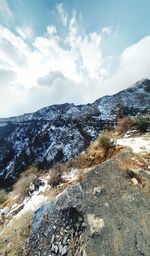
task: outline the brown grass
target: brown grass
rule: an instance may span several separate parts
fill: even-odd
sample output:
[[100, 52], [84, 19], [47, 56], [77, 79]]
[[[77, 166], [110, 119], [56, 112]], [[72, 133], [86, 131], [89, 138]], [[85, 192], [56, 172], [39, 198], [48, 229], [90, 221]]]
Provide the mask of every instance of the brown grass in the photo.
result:
[[97, 145], [103, 150], [105, 158], [109, 158], [111, 154], [112, 151], [113, 153], [116, 149], [116, 139], [113, 134], [114, 133], [110, 132], [104, 131], [99, 137], [98, 135], [97, 141]]
[[[63, 173], [67, 173], [73, 168], [79, 169], [82, 177], [82, 175], [85, 169], [90, 169], [88, 168], [94, 167], [100, 164], [107, 159], [118, 153], [122, 148], [121, 146], [116, 147], [114, 133], [110, 132], [104, 133], [104, 134], [100, 136], [103, 140], [105, 136], [107, 141], [106, 140], [107, 145], [103, 145], [100, 141], [102, 139], [98, 138], [98, 139], [95, 143], [91, 144], [87, 150], [83, 153], [78, 156], [74, 159], [70, 160], [65, 163], [59, 165], [59, 168], [54, 167], [52, 171], [52, 176], [49, 182], [50, 185], [54, 183], [54, 185], [52, 186], [58, 185], [61, 183], [62, 175]], [[80, 180], [79, 176], [78, 179]]]
[[119, 134], [123, 134], [132, 128], [134, 124], [134, 121], [129, 117], [127, 116], [123, 118], [118, 120], [116, 128], [116, 130]]
[[53, 187], [55, 187], [62, 183], [63, 183], [62, 172], [62, 165], [56, 165], [55, 168], [54, 168], [50, 170], [50, 178], [48, 182], [48, 184], [52, 186]]
[[30, 167], [28, 170], [21, 174], [20, 179], [14, 184], [13, 189], [13, 195], [18, 197], [18, 200], [20, 200], [24, 198], [26, 195], [27, 197], [30, 187], [31, 183], [35, 180], [38, 175], [38, 169], [34, 167]]
[[85, 153], [84, 153], [80, 155], [76, 158], [70, 162], [71, 166], [71, 167], [79, 169], [89, 168], [96, 165], [100, 164], [104, 159], [104, 154], [103, 150], [98, 147], [97, 145], [93, 144], [92, 144]]
[[6, 202], [8, 198], [8, 195], [4, 189], [1, 189], [0, 192], [0, 204], [2, 204]]
[[29, 236], [31, 232], [31, 228], [33, 212], [29, 212], [25, 214], [24, 214], [21, 216], [10, 221], [9, 224], [5, 225], [3, 229], [2, 227], [0, 230], [1, 239], [0, 240], [0, 255], [3, 256], [9, 255], [12, 256], [16, 256], [21, 255], [21, 252], [24, 244], [26, 240]]

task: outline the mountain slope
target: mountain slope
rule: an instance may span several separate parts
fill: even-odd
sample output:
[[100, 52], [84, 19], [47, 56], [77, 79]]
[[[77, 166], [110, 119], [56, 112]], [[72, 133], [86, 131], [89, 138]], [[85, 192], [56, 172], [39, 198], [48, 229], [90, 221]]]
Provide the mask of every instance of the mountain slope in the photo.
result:
[[91, 104], [75, 106], [74, 104], [69, 104], [55, 105], [44, 108], [34, 113], [22, 115], [18, 117], [4, 118], [0, 118], [0, 186], [2, 187], [12, 185], [21, 172], [29, 166], [35, 164], [39, 166], [40, 169], [49, 168], [53, 163], [58, 162], [65, 161], [72, 158], [83, 151], [89, 146], [90, 142], [94, 140], [102, 129], [114, 126], [118, 117], [125, 115], [135, 115], [139, 113], [150, 113], [150, 80], [145, 80], [137, 83], [135, 85], [112, 96], [106, 96], [99, 99]]
[[[34, 217], [32, 228], [32, 234], [26, 247], [26, 255], [39, 255], [78, 256], [99, 256], [108, 255], [118, 256], [122, 255], [124, 256], [139, 255], [149, 256], [150, 248], [150, 235], [149, 231], [150, 227], [150, 202], [149, 198], [150, 192], [150, 180], [149, 171], [141, 170], [139, 177], [144, 182], [136, 185], [132, 184], [130, 178], [131, 169], [127, 169], [127, 163], [133, 156], [131, 152], [123, 152], [92, 170], [88, 172], [82, 182], [71, 188], [66, 190], [53, 201], [37, 210]], [[138, 174], [135, 169], [135, 174], [132, 170], [135, 176]]]

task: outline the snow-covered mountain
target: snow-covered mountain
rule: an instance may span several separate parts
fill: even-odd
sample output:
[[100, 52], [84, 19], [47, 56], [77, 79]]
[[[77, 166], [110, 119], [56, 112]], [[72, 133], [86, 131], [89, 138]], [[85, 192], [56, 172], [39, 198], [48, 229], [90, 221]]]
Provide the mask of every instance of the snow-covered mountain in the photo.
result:
[[73, 104], [67, 104], [55, 105], [44, 108], [34, 113], [26, 114], [17, 117], [3, 118], [0, 119], [0, 186], [2, 187], [11, 185], [15, 181], [19, 174], [29, 166], [34, 164], [39, 166], [40, 169], [48, 168], [56, 162], [65, 161], [72, 158], [86, 149], [89, 145], [97, 136], [102, 129], [114, 126], [118, 117], [126, 115], [136, 115], [139, 113], [150, 113], [150, 80], [145, 80], [135, 84], [126, 90], [124, 90], [112, 96], [105, 96], [97, 100], [91, 104], [77, 106]]

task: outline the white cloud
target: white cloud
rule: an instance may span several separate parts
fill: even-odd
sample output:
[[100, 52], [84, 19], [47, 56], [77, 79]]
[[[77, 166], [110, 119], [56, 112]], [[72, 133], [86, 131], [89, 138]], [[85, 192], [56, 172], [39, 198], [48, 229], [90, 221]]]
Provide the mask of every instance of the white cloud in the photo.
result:
[[82, 40], [80, 41], [79, 46], [80, 53], [81, 55], [83, 68], [86, 69], [86, 70], [88, 74], [91, 78], [99, 78], [101, 71], [102, 66], [103, 68], [103, 58], [101, 48], [101, 44], [100, 46], [101, 40], [101, 36], [94, 32], [95, 33], [91, 33]]
[[143, 78], [150, 77], [150, 72], [149, 68], [150, 64], [150, 36], [143, 38], [142, 40], [126, 49], [119, 58], [119, 63], [118, 67], [114, 73], [110, 76], [109, 69], [109, 61], [103, 57], [101, 45], [102, 35], [96, 32], [86, 33], [81, 33], [79, 24], [78, 24], [75, 11], [73, 11], [72, 17], [67, 20], [67, 35], [63, 37], [59, 35], [55, 26], [51, 25], [48, 26], [44, 35], [39, 37], [38, 36], [30, 38], [30, 44], [25, 40], [26, 36], [20, 33], [18, 36], [7, 28], [0, 25], [0, 73], [1, 77], [0, 82], [0, 102], [1, 100], [0, 116], [4, 116], [20, 114], [33, 111], [50, 104], [69, 102], [73, 102], [77, 104], [91, 102], [106, 94], [116, 92]]
[[0, 61], [4, 61], [8, 63], [8, 65], [12, 66], [14, 68], [27, 65], [27, 53], [29, 52], [29, 48], [27, 44], [25, 44], [23, 40], [19, 37], [17, 36], [13, 33], [7, 28], [2, 26], [0, 26]]
[[102, 33], [108, 34], [108, 35], [112, 33], [112, 31], [110, 27], [103, 27], [102, 29]]
[[54, 72], [50, 72], [45, 76], [43, 77], [38, 79], [38, 81], [37, 81], [39, 85], [44, 85], [49, 86], [53, 85], [54, 82], [59, 79], [59, 80], [61, 79], [65, 79], [65, 78], [61, 72], [59, 71], [52, 71]]
[[4, 84], [8, 82], [8, 80], [10, 84], [14, 79], [15, 81], [16, 75], [16, 73], [11, 70], [7, 69], [1, 69], [0, 67], [0, 78], [1, 84]]
[[9, 7], [8, 2], [7, 0], [0, 0], [0, 15], [3, 19], [5, 22], [6, 23], [9, 25], [13, 20], [13, 14]]
[[18, 34], [22, 39], [26, 40], [27, 39], [31, 39], [29, 38], [33, 37], [33, 31], [31, 27], [17, 27], [16, 30]]
[[104, 87], [105, 85], [108, 92], [109, 93], [113, 93], [125, 88], [126, 88], [139, 80], [143, 79], [144, 78], [150, 78], [150, 48], [150, 36], [147, 36], [138, 42], [132, 45], [126, 49], [124, 51], [121, 55], [119, 61], [119, 65], [116, 71], [110, 77], [105, 80]]
[[47, 26], [47, 35], [51, 35], [49, 36], [54, 35], [57, 33], [57, 30], [55, 26], [52, 25], [50, 26], [51, 25]]
[[64, 7], [63, 3], [60, 3], [56, 5], [57, 12], [59, 13], [61, 20], [64, 26], [67, 26], [68, 19], [68, 15], [65, 10]]

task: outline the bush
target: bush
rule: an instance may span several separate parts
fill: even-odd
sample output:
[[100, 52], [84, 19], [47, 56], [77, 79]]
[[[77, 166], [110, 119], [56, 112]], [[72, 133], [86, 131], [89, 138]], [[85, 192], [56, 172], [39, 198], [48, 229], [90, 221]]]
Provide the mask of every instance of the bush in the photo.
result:
[[7, 255], [15, 256], [18, 255], [23, 255], [21, 254], [23, 246], [27, 238], [30, 236], [32, 223], [32, 219], [33, 213], [31, 212], [27, 212], [29, 213], [26, 213], [17, 218], [15, 218], [2, 228], [0, 229], [0, 233], [2, 233], [0, 241], [0, 255], [4, 256]]
[[0, 204], [2, 204], [7, 200], [8, 196], [5, 190], [1, 189], [3, 190], [0, 190]]
[[56, 168], [51, 169], [50, 178], [48, 182], [48, 184], [52, 186], [53, 187], [57, 186], [61, 183], [63, 182], [62, 173], [61, 167], [59, 166], [54, 167]]
[[98, 146], [102, 148], [106, 154], [110, 149], [114, 149], [116, 148], [116, 144], [115, 139], [110, 133], [106, 132], [103, 133], [103, 134], [99, 136], [97, 142], [98, 142]]
[[123, 118], [118, 120], [116, 128], [116, 131], [120, 133], [121, 134], [122, 134], [131, 129], [132, 128], [134, 123], [132, 119], [127, 116]]
[[150, 130], [150, 116], [148, 115], [144, 116], [139, 116], [135, 118], [135, 125], [136, 129], [137, 129], [142, 133], [148, 131], [149, 128]]
[[14, 184], [13, 189], [13, 193], [19, 197], [19, 199], [21, 199], [28, 195], [28, 191], [29, 193], [31, 183], [37, 178], [38, 172], [37, 168], [33, 167], [30, 167], [28, 170], [21, 174], [21, 176], [19, 180]]

